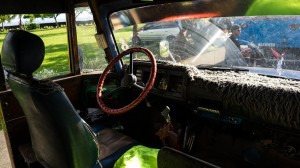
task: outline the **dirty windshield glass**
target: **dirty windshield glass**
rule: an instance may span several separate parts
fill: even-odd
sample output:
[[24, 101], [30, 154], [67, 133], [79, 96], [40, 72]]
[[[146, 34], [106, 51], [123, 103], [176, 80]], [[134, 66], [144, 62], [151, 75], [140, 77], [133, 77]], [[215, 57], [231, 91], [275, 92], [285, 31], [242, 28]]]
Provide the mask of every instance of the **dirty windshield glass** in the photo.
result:
[[[299, 71], [300, 35], [300, 17], [289, 15], [281, 16], [277, 15], [269, 16], [243, 16], [225, 17], [213, 16], [205, 17], [200, 13], [192, 14], [182, 14], [170, 13], [163, 18], [155, 19], [151, 21], [148, 18], [144, 23], [141, 17], [139, 23], [130, 22], [130, 12], [126, 11], [114, 12], [111, 16], [111, 20], [118, 49], [121, 52], [129, 48], [136, 47], [144, 47], [150, 49], [158, 60], [168, 61], [185, 65], [197, 66], [199, 68], [242, 68], [254, 73], [300, 79]], [[134, 59], [144, 59], [144, 56], [134, 55]], [[119, 20], [118, 25], [114, 25], [115, 20]], [[175, 6], [179, 10], [184, 6]], [[123, 63], [127, 61], [128, 57], [123, 59]], [[150, 8], [158, 8], [159, 6], [153, 6]]]

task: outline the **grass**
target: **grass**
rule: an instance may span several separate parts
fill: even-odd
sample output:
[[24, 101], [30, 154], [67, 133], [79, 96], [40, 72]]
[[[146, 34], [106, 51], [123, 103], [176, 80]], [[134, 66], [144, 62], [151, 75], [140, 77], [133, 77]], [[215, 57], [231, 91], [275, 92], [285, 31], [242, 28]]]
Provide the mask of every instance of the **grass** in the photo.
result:
[[42, 30], [38, 30], [30, 31], [40, 37], [41, 37], [45, 44], [45, 57], [44, 61], [42, 65], [37, 71], [36, 74], [44, 69], [51, 70], [58, 74], [65, 74], [69, 72], [70, 72], [69, 61], [69, 55], [68, 50], [67, 37], [66, 28], [61, 28], [55, 29], [56, 28], [52, 29]]
[[91, 26], [78, 26], [77, 29], [78, 46], [82, 49], [83, 53], [83, 67], [87, 69], [97, 69], [102, 70], [106, 67], [107, 63], [105, 59], [105, 54], [103, 50], [99, 48], [97, 44], [94, 36], [96, 33], [95, 26], [93, 25], [89, 25]]
[[[66, 74], [70, 72], [69, 59], [69, 55], [67, 39], [67, 34], [66, 27], [59, 28], [45, 29], [27, 30], [41, 37], [45, 45], [45, 58], [41, 67], [34, 73], [38, 75], [37, 76], [41, 74], [46, 73], [46, 77], [56, 76], [57, 75]], [[85, 26], [78, 26], [77, 31], [78, 45], [82, 48], [83, 52], [83, 58], [84, 68], [91, 69], [103, 69], [106, 67], [106, 63], [103, 50], [98, 47], [96, 41], [94, 37], [95, 31], [95, 25], [87, 25]], [[0, 32], [0, 49], [2, 48], [2, 44], [5, 36], [7, 32]]]

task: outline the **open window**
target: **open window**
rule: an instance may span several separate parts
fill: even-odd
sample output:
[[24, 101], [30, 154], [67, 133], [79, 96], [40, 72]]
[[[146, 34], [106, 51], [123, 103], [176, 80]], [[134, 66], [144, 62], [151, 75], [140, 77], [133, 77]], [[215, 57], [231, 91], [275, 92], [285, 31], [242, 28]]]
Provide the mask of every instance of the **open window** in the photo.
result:
[[1, 51], [3, 39], [9, 30], [18, 29], [27, 30], [25, 31], [31, 32], [41, 37], [44, 42], [45, 46], [45, 58], [42, 65], [34, 74], [35, 77], [41, 79], [48, 78], [56, 76], [65, 75], [70, 73], [68, 43], [66, 23], [66, 13], [42, 13], [40, 14], [12, 14], [0, 15], [2, 19], [0, 36], [0, 49]]
[[96, 31], [96, 25], [95, 25], [91, 11], [89, 7], [79, 7], [75, 8], [76, 27], [77, 33], [78, 49], [79, 63], [79, 67], [81, 71], [81, 73], [85, 73], [89, 72], [102, 70], [106, 67], [107, 63], [105, 59], [105, 54], [103, 50], [98, 47], [95, 37]]

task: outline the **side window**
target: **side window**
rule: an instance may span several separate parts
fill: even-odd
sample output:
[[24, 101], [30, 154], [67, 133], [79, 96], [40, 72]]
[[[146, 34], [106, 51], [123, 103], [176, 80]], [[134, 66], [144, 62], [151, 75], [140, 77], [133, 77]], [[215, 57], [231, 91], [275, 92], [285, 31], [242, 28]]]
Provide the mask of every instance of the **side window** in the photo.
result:
[[152, 25], [146, 24], [143, 28], [143, 30], [145, 30], [152, 29]]
[[80, 68], [82, 73], [99, 70], [104, 70], [107, 64], [104, 51], [102, 49], [98, 47], [95, 37], [96, 31], [96, 27], [89, 7], [79, 7], [75, 9], [75, 11], [77, 36], [78, 46], [78, 53], [80, 65]]
[[162, 27], [162, 25], [160, 23], [156, 23], [156, 25], [152, 25], [154, 26], [150, 29], [161, 29]]
[[1, 30], [0, 35], [0, 49], [1, 51], [3, 41], [5, 36], [9, 30], [21, 29], [35, 34], [42, 38], [44, 42], [45, 46], [45, 57], [43, 62], [41, 66], [33, 75], [37, 78], [42, 79], [51, 77], [70, 73], [69, 58], [68, 45], [66, 25], [66, 17], [64, 13], [55, 13], [53, 14], [28, 14], [0, 15], [0, 20], [1, 24], [0, 26]]
[[162, 26], [162, 28], [178, 28], [179, 26], [175, 23], [173, 22], [169, 22], [171, 23], [167, 23]]
[[161, 28], [161, 24], [159, 23], [148, 23], [150, 24], [146, 24], [143, 28], [143, 30], [147, 30], [160, 29]]

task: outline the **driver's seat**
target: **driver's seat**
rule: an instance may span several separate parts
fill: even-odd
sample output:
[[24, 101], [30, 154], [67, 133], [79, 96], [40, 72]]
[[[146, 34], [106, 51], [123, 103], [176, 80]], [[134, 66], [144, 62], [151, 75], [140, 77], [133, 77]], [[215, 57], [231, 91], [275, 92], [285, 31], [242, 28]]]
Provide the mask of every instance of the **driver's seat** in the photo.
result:
[[123, 153], [136, 144], [134, 140], [109, 128], [104, 128], [95, 134], [90, 127], [79, 116], [63, 90], [59, 85], [49, 80], [40, 80], [33, 78], [32, 73], [39, 68], [44, 59], [45, 49], [44, 44], [40, 37], [28, 32], [20, 30], [15, 30], [7, 33], [3, 43], [1, 57], [2, 64], [7, 73], [7, 80], [8, 84], [22, 108], [28, 123], [31, 138], [32, 146], [38, 161], [45, 167], [60, 168], [85, 168], [102, 167], [113, 167], [114, 163]]

